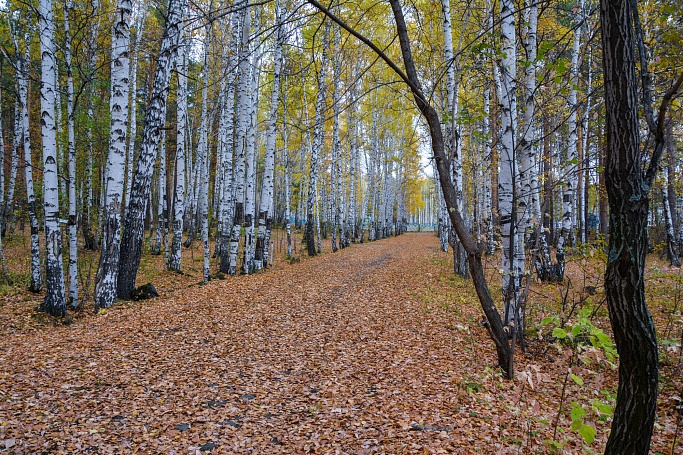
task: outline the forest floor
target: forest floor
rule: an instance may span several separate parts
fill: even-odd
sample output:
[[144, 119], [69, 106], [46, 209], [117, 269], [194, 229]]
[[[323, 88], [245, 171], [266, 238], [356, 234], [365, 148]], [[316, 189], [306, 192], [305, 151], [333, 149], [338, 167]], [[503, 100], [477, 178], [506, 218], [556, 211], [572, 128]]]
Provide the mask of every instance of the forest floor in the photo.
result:
[[[288, 264], [276, 248], [277, 262], [266, 272], [197, 284], [201, 264], [184, 251], [191, 274], [164, 273], [161, 257], [145, 256], [139, 285], [151, 279], [162, 296], [142, 302], [118, 302], [116, 306], [95, 316], [91, 306], [62, 324], [33, 312], [41, 298], [5, 285], [0, 298], [0, 453], [169, 454], [233, 453], [428, 454], [597, 453], [604, 449], [616, 387], [616, 371], [602, 349], [549, 337], [553, 329], [546, 317], [558, 314], [570, 320], [585, 307], [594, 326], [608, 330], [598, 259], [589, 251], [568, 265], [568, 274], [575, 285], [534, 283], [529, 294], [527, 325], [530, 334], [526, 353], [517, 352], [515, 380], [503, 380], [495, 365], [495, 351], [481, 323], [482, 312], [470, 281], [453, 276], [452, 255], [440, 251], [434, 233], [411, 233]], [[680, 273], [656, 262], [649, 265], [648, 294], [662, 343], [660, 395], [652, 453], [683, 453], [680, 443], [673, 447], [680, 417]], [[487, 270], [495, 286], [497, 267], [491, 262]], [[591, 432], [571, 429], [595, 428], [595, 440], [588, 444]]]

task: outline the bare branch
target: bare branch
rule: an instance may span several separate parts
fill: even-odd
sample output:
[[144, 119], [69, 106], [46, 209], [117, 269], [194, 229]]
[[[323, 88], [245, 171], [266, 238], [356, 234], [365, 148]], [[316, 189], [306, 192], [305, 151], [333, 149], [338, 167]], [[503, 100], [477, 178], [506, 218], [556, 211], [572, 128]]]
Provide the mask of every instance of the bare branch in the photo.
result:
[[666, 113], [671, 102], [677, 95], [683, 83], [683, 71], [674, 83], [664, 95], [658, 111], [658, 115], [654, 132], [655, 140], [655, 144], [653, 154], [648, 168], [645, 175], [644, 181], [645, 185], [649, 188], [654, 180], [663, 152], [665, 141], [665, 125]]
[[420, 87], [415, 85], [403, 71], [377, 46], [373, 42], [356, 31], [335, 15], [327, 8], [322, 5], [316, 0], [306, 0], [308, 2], [349, 33], [365, 44], [373, 50], [411, 89], [416, 96], [419, 94], [419, 98], [425, 103], [427, 103]]

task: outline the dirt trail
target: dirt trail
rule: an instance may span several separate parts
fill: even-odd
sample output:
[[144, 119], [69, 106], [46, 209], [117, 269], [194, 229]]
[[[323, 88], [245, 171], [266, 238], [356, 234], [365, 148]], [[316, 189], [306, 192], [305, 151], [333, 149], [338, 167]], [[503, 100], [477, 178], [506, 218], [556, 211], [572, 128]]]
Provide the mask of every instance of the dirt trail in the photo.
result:
[[[9, 453], [197, 453], [283, 453], [491, 453], [510, 444], [496, 440], [508, 434], [506, 417], [495, 416], [497, 388], [509, 388], [490, 373], [491, 385], [483, 385], [481, 375], [494, 361], [491, 349], [475, 319], [477, 303], [449, 309], [432, 297], [432, 288], [444, 284], [444, 253], [437, 252], [437, 240], [432, 234], [411, 234], [361, 245], [250, 276], [236, 277], [182, 290], [145, 303], [121, 304], [103, 315], [84, 318], [67, 327], [45, 327], [36, 331], [18, 331], [5, 339], [0, 348], [0, 441], [5, 441]], [[455, 302], [472, 293], [467, 282], [450, 282]], [[474, 370], [480, 379], [468, 379]]]

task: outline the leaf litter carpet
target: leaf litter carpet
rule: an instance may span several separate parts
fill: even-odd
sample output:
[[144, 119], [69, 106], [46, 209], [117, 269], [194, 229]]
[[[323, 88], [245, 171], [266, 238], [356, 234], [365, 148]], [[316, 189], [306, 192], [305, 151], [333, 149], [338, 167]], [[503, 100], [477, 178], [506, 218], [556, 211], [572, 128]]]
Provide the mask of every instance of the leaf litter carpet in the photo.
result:
[[[503, 382], [492, 367], [496, 357], [479, 321], [481, 313], [469, 282], [452, 279], [433, 234], [408, 234], [281, 266], [256, 275], [235, 277], [185, 289], [142, 303], [120, 304], [103, 315], [85, 317], [68, 326], [3, 330], [0, 362], [0, 453], [147, 453], [151, 454], [260, 453], [528, 453], [544, 448], [535, 430], [549, 432], [528, 415], [553, 417], [558, 402], [537, 385], [533, 392], [531, 376]], [[447, 285], [456, 304], [434, 297]], [[535, 382], [551, 381], [536, 369]]]

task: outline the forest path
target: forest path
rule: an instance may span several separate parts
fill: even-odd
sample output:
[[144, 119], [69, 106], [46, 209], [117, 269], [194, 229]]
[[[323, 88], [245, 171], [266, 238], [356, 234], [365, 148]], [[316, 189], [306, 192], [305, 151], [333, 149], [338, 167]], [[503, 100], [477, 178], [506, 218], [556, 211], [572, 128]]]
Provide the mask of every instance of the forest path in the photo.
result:
[[[484, 435], [457, 429], [473, 417], [462, 400], [470, 367], [482, 370], [495, 359], [473, 317], [462, 314], [476, 310], [477, 301], [455, 310], [432, 298], [432, 287], [443, 286], [445, 253], [438, 252], [438, 239], [432, 234], [412, 233], [331, 253], [250, 276], [236, 277], [186, 289], [143, 303], [121, 304], [103, 315], [78, 321], [71, 326], [19, 333], [3, 341], [0, 380], [0, 440], [15, 439], [17, 454], [44, 448], [54, 453], [184, 453], [215, 447], [212, 453], [424, 453], [469, 452]], [[469, 283], [450, 279], [454, 297], [472, 295]]]

